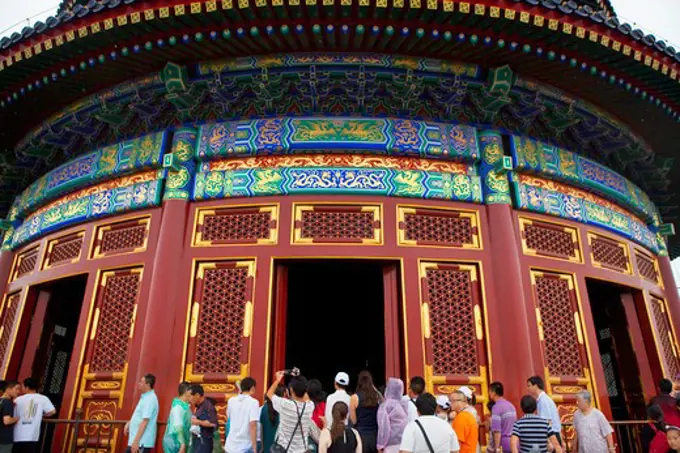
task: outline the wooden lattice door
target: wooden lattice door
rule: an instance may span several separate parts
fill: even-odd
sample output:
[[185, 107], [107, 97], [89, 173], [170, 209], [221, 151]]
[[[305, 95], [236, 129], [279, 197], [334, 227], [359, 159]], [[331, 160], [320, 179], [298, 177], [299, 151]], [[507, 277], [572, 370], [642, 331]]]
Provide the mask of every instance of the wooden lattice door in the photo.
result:
[[652, 324], [657, 351], [661, 364], [664, 377], [675, 380], [680, 374], [680, 361], [677, 338], [673, 329], [666, 302], [667, 301], [650, 294], [648, 303], [650, 319]]
[[[141, 267], [103, 272], [100, 276], [93, 305], [90, 309], [89, 333], [86, 339], [84, 361], [80, 378], [77, 407], [83, 409], [83, 419], [103, 421], [119, 419], [119, 412], [122, 406], [128, 373], [128, 365], [130, 357], [130, 347], [134, 334], [138, 300], [143, 271]], [[111, 425], [84, 425], [76, 434], [77, 452], [95, 451], [116, 451], [116, 440], [120, 438], [119, 427]]]
[[[593, 385], [584, 335], [583, 325], [579, 308], [573, 275], [531, 270], [531, 276], [539, 338], [541, 343], [546, 391], [557, 403], [559, 412], [563, 422], [572, 422], [575, 409], [575, 394], [584, 389], [592, 393]], [[567, 431], [568, 438], [572, 437], [571, 432]]]
[[450, 394], [461, 386], [466, 385], [474, 388], [478, 397], [478, 410], [480, 414], [485, 411], [487, 398], [487, 354], [483, 316], [483, 306], [478, 275], [478, 269], [475, 265], [439, 262], [421, 262], [419, 267], [421, 286], [421, 314], [425, 354], [425, 376], [429, 392], [440, 394]]
[[203, 385], [206, 394], [217, 401], [218, 416], [224, 417], [226, 400], [237, 392], [236, 383], [249, 375], [250, 343], [253, 319], [253, 296], [255, 272], [255, 260], [246, 261], [223, 261], [198, 263], [196, 268], [189, 320], [184, 372], [185, 380]]

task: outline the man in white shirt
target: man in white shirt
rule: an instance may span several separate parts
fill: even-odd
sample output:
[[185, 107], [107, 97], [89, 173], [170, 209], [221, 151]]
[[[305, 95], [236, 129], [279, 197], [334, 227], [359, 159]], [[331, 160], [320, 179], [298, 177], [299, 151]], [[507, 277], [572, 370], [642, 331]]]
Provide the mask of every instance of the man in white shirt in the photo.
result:
[[415, 403], [419, 396], [423, 394], [425, 390], [425, 383], [424, 378], [419, 376], [415, 376], [410, 379], [409, 385], [408, 394], [403, 397], [403, 400], [408, 402], [408, 421], [411, 422], [415, 420], [418, 416], [417, 408]]
[[[338, 402], [344, 402], [349, 409], [350, 403], [350, 396], [346, 391], [350, 381], [347, 373], [343, 372], [338, 372], [335, 378], [335, 387], [336, 391], [327, 397], [326, 403], [325, 414], [324, 413], [326, 426], [330, 427], [332, 420], [332, 413], [333, 405]], [[345, 420], [346, 424], [349, 421]]]
[[228, 401], [227, 414], [227, 419], [229, 422], [229, 432], [225, 444], [225, 449], [227, 453], [253, 453], [257, 452], [257, 427], [259, 420], [259, 402], [252, 396], [255, 392], [256, 388], [256, 381], [251, 377], [246, 377], [240, 384], [241, 393], [237, 396], [232, 398]]
[[457, 437], [450, 424], [443, 420], [435, 416], [437, 404], [435, 397], [428, 393], [423, 393], [416, 401], [417, 410], [419, 415], [417, 419], [411, 422], [405, 427], [400, 448], [400, 453], [457, 453], [460, 449]]
[[14, 451], [24, 453], [31, 453], [36, 452], [38, 448], [41, 425], [43, 417], [48, 417], [55, 414], [56, 410], [49, 398], [41, 394], [37, 393], [38, 382], [32, 378], [27, 378], [24, 382], [25, 394], [15, 399], [15, 416], [19, 418], [18, 422], [14, 425]]

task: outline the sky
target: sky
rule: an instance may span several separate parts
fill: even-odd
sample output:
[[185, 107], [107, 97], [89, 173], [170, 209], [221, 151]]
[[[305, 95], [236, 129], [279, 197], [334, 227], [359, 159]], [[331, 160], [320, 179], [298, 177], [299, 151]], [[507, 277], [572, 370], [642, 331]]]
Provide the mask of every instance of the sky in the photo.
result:
[[[623, 21], [628, 22], [648, 33], [652, 33], [658, 38], [662, 38], [673, 44], [680, 51], [680, 29], [677, 25], [680, 14], [680, 0], [610, 0], [617, 14]], [[43, 20], [55, 12], [60, 0], [0, 0], [0, 37], [8, 35], [15, 31], [20, 31], [25, 25], [34, 23], [39, 20]], [[672, 262], [677, 281], [680, 282], [680, 257]]]

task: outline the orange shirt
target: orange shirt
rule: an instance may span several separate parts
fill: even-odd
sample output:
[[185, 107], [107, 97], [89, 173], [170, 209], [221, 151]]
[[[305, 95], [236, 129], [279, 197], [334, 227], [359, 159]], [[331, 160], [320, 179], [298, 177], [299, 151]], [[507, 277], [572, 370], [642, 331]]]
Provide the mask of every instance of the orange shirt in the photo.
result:
[[458, 438], [460, 446], [460, 453], [476, 453], [478, 440], [478, 426], [474, 416], [468, 412], [462, 411], [457, 414], [452, 423], [453, 428]]

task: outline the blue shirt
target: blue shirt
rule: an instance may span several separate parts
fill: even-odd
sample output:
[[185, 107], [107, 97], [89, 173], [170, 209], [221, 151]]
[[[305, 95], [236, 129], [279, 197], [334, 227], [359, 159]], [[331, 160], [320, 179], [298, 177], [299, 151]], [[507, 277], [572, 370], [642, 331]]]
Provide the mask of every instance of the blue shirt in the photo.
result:
[[158, 400], [155, 391], [151, 390], [142, 394], [130, 421], [128, 445], [130, 447], [138, 432], [141, 422], [145, 419], [149, 420], [147, 425], [143, 433], [140, 438], [139, 447], [144, 447], [151, 448], [155, 446], [157, 430], [157, 423], [159, 408]]
[[562, 427], [560, 418], [556, 404], [545, 392], [541, 392], [537, 400], [537, 411], [539, 416], [547, 420], [550, 424], [550, 431], [553, 433], [561, 434]]

